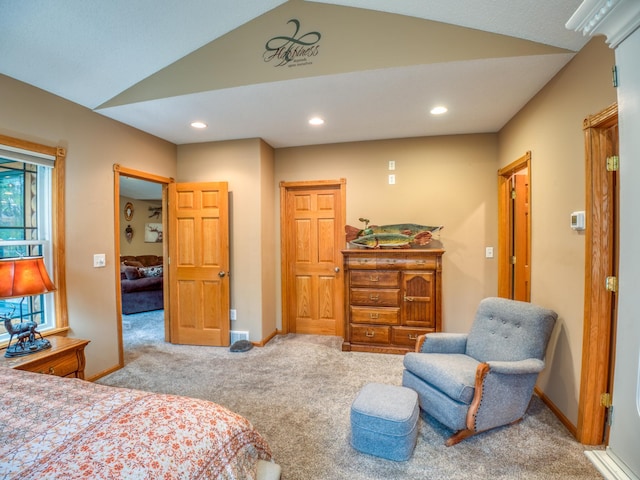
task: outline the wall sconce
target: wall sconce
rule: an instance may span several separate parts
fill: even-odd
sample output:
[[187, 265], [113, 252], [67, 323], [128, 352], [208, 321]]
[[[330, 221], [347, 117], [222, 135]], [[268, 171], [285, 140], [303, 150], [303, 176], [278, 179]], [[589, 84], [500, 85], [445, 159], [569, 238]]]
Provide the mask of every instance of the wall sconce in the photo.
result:
[[132, 225], [127, 225], [126, 229], [125, 230], [125, 235], [128, 242], [130, 243], [132, 239], [133, 235], [134, 232], [132, 227], [130, 226]]

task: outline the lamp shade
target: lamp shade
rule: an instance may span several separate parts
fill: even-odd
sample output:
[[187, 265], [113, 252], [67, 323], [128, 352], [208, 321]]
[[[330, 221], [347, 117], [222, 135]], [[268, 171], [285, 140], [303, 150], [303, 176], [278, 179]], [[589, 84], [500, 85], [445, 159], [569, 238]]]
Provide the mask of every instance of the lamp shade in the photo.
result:
[[0, 260], [0, 298], [9, 298], [22, 297], [42, 294], [54, 291], [55, 287], [50, 279], [45, 267], [42, 257], [30, 257], [26, 258], [17, 258]]

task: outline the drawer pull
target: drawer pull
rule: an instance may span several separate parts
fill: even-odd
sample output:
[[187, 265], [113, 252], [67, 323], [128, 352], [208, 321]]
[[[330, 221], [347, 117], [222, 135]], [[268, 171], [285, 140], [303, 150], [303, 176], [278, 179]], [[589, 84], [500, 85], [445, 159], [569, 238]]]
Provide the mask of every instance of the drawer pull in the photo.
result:
[[414, 301], [414, 297], [412, 297], [404, 296], [404, 300], [408, 302], [412, 302]]
[[377, 319], [379, 318], [379, 314], [377, 313], [370, 313], [370, 319]]
[[367, 330], [365, 333], [365, 336], [369, 338], [373, 338], [375, 335], [375, 331], [371, 330]]
[[370, 294], [369, 299], [370, 297], [370, 300], [374, 301], [378, 301], [379, 299], [379, 295], [375, 294], [374, 296], [374, 294]]
[[50, 367], [48, 373], [52, 375], [55, 375], [55, 371], [54, 367]]
[[411, 340], [417, 340], [418, 336], [417, 334], [408, 334], [408, 338]]
[[370, 281], [374, 282], [378, 282], [379, 280], [379, 276], [377, 275], [371, 275], [369, 278]]

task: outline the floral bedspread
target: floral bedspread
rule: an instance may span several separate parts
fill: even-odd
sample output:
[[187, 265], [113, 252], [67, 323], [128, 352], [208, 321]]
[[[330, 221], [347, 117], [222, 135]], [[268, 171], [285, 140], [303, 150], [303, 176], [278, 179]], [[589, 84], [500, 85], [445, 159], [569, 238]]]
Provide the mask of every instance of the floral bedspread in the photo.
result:
[[85, 381], [19, 371], [0, 366], [0, 479], [150, 479], [255, 479], [257, 459], [270, 460], [271, 453], [268, 445], [247, 419], [211, 402], [191, 398], [110, 387]]

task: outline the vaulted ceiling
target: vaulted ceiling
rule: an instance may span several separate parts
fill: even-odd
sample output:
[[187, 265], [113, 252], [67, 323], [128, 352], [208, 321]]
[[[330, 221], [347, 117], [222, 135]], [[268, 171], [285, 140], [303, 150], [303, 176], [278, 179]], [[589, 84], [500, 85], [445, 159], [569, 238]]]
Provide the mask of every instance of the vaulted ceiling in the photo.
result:
[[[582, 0], [346, 0], [324, 1], [302, 0], [108, 0], [0, 0], [0, 72], [176, 144], [260, 137], [276, 148], [303, 145], [433, 135], [496, 132], [582, 48], [588, 39], [564, 26]], [[446, 105], [448, 113], [434, 117], [429, 112], [435, 105]], [[314, 127], [307, 123], [312, 116], [321, 116], [326, 123]], [[196, 119], [208, 125], [200, 131], [189, 126]]]

